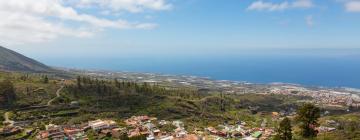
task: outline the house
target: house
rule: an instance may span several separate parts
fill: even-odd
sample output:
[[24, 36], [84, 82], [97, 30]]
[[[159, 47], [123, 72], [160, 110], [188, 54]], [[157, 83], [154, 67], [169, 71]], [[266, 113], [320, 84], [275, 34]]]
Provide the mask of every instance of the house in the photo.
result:
[[184, 123], [182, 121], [176, 120], [178, 121], [173, 121], [172, 124], [178, 128], [184, 127]]
[[139, 125], [144, 122], [149, 121], [151, 118], [147, 116], [132, 116], [132, 117], [124, 121], [126, 124], [126, 125], [133, 126]]
[[60, 126], [53, 124], [47, 124], [49, 125], [45, 125], [45, 129], [47, 130], [60, 129], [61, 129]]
[[128, 132], [128, 137], [132, 137], [141, 135], [140, 130], [139, 128], [135, 128], [137, 129], [133, 129]]
[[148, 135], [150, 136], [146, 137], [146, 140], [155, 140], [155, 137], [152, 135]]
[[244, 140], [256, 140], [258, 139], [250, 136], [247, 137], [241, 139]]
[[179, 138], [175, 138], [172, 140], [201, 140], [201, 138], [193, 134], [189, 135], [187, 135], [183, 137]]
[[42, 139], [52, 139], [59, 140], [65, 138], [64, 132], [61, 126], [60, 126], [53, 124], [48, 124], [50, 125], [46, 125], [45, 128], [46, 130], [39, 133], [38, 137], [40, 137]]
[[172, 136], [163, 136], [165, 137], [160, 137], [159, 140], [173, 140], [175, 138]]
[[153, 131], [154, 135], [156, 135], [156, 136], [161, 134], [161, 131], [158, 129], [157, 129]]
[[320, 127], [316, 129], [320, 132], [329, 132], [337, 130], [335, 129], [337, 128], [330, 127], [320, 126]]
[[83, 133], [78, 133], [69, 137], [70, 139], [71, 140], [88, 140], [87, 136], [82, 132]]
[[0, 135], [7, 136], [14, 135], [20, 133], [22, 130], [22, 128], [17, 126], [16, 127], [12, 126], [7, 126], [9, 127], [1, 128], [0, 131]]
[[126, 129], [124, 128], [115, 128], [113, 129], [112, 129], [111, 133], [113, 137], [118, 138], [125, 133], [126, 133]]
[[60, 138], [59, 139], [66, 137], [65, 136], [63, 132], [63, 130], [59, 129], [50, 129], [52, 130], [48, 130], [48, 137], [54, 139]]
[[159, 125], [166, 125], [168, 122], [164, 120], [160, 120], [159, 123]]
[[103, 129], [109, 129], [116, 128], [117, 126], [116, 122], [111, 120], [106, 120], [104, 121], [99, 119], [94, 121], [89, 121], [89, 124], [88, 125], [95, 131], [99, 131]]
[[82, 140], [86, 140], [87, 138], [87, 137], [82, 129], [78, 128], [71, 127], [69, 128], [64, 128], [64, 132], [67, 137], [71, 140], [77, 140], [81, 139]]
[[211, 132], [209, 133], [215, 135], [219, 132], [213, 127], [209, 127], [206, 129], [208, 132]]
[[48, 130], [39, 132], [38, 137], [37, 135], [37, 139], [41, 139], [39, 140], [46, 139], [61, 140], [65, 138], [65, 136], [62, 130], [60, 129], [50, 129], [52, 130]]
[[184, 138], [187, 134], [186, 130], [185, 130], [181, 128], [177, 128], [176, 130], [175, 128], [175, 137], [178, 138]]
[[98, 131], [102, 129], [108, 128], [108, 125], [103, 121], [99, 119], [100, 120], [91, 121], [90, 120], [89, 125], [94, 131]]

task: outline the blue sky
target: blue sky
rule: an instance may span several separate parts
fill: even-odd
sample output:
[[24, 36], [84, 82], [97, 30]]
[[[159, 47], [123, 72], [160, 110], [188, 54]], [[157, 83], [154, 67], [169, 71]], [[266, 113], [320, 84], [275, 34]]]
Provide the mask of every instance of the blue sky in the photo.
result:
[[20, 0], [0, 1], [0, 15], [6, 19], [0, 22], [0, 41], [3, 46], [22, 52], [29, 56], [42, 58], [83, 57], [114, 57], [118, 56], [157, 55], [169, 56], [176, 55], [198, 55], [231, 54], [244, 50], [267, 51], [275, 48], [290, 49], [329, 49], [360, 48], [360, 0], [354, 0], [227, 0], [135, 0], [131, 1], [121, 0], [106, 0], [102, 1], [88, 0], [40, 0], [34, 1]]

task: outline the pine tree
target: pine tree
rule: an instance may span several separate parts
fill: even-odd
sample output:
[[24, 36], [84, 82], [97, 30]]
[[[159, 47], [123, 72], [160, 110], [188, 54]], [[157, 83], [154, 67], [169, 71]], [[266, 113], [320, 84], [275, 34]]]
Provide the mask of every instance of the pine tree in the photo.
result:
[[279, 127], [277, 131], [278, 133], [276, 137], [276, 139], [281, 140], [291, 140], [292, 138], [292, 131], [291, 120], [288, 118], [286, 117], [280, 122]]
[[0, 82], [0, 98], [3, 98], [4, 100], [3, 105], [5, 105], [9, 107], [10, 106], [14, 104], [16, 100], [16, 98], [15, 89], [13, 84], [10, 80], [6, 79], [4, 81]]
[[77, 86], [80, 90], [82, 86], [81, 85], [81, 77], [79, 75], [77, 78]]
[[309, 103], [307, 103], [298, 109], [297, 114], [296, 120], [300, 123], [301, 133], [302, 136], [306, 138], [309, 138], [316, 137], [318, 132], [314, 129], [319, 125], [317, 121], [320, 116], [320, 109], [314, 105]]
[[44, 82], [45, 84], [49, 83], [49, 80], [47, 75], [45, 75], [43, 83]]

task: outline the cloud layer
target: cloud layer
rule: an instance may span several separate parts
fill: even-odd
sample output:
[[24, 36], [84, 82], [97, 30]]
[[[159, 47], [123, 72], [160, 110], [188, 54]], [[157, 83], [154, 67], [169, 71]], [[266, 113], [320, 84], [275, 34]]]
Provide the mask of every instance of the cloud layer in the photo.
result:
[[[88, 37], [92, 36], [97, 32], [106, 28], [121, 29], [150, 29], [156, 27], [156, 24], [152, 23], [147, 23], [131, 22], [121, 19], [109, 19], [101, 18], [91, 14], [86, 14], [80, 13], [78, 8], [74, 3], [70, 3], [66, 0], [38, 0], [34, 1], [28, 0], [0, 0], [0, 17], [3, 17], [0, 21], [0, 43], [8, 44], [12, 44], [32, 42], [41, 42], [55, 39], [61, 36], [80, 37]], [[115, 10], [122, 10], [130, 12], [139, 12], [146, 9], [153, 10], [163, 10], [171, 8], [171, 5], [166, 3], [164, 0], [136, 0], [132, 1], [126, 0], [107, 0], [96, 2], [92, 0], [79, 0], [74, 2], [78, 5], [82, 5], [91, 4], [91, 6], [106, 7], [111, 7]]]

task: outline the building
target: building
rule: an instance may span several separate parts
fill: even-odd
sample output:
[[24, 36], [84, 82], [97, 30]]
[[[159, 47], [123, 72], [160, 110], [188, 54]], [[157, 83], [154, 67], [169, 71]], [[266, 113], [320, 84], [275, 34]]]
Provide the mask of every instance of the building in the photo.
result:
[[7, 126], [9, 127], [0, 128], [0, 135], [4, 136], [8, 136], [17, 134], [21, 132], [22, 130], [22, 128], [17, 126], [16, 127], [12, 126]]
[[89, 121], [88, 125], [95, 131], [99, 131], [103, 129], [109, 129], [116, 128], [117, 126], [116, 122], [111, 120], [104, 120], [104, 121], [99, 119], [94, 121]]
[[71, 140], [86, 140], [87, 138], [87, 137], [82, 129], [78, 128], [73, 128], [75, 127], [71, 128], [71, 127], [69, 128], [64, 128], [64, 132], [67, 137]]

